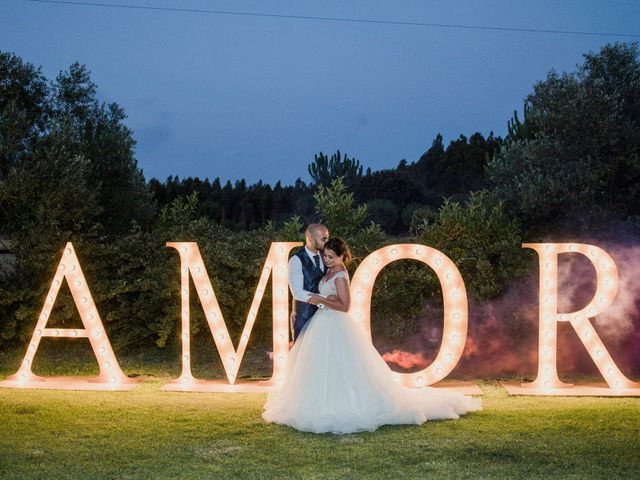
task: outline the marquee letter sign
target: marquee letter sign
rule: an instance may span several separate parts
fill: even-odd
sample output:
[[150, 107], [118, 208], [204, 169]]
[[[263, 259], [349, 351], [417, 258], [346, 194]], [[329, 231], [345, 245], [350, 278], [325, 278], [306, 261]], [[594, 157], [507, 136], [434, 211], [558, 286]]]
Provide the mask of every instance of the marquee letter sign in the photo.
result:
[[[278, 385], [284, 378], [289, 346], [289, 322], [288, 263], [290, 250], [303, 244], [296, 242], [273, 242], [268, 252], [237, 348], [233, 344], [197, 244], [193, 242], [168, 242], [167, 246], [177, 249], [180, 259], [182, 375], [162, 386], [161, 390], [184, 391], [265, 392]], [[539, 356], [537, 377], [533, 382], [520, 384], [502, 384], [510, 393], [518, 395], [571, 395], [640, 396], [640, 383], [630, 380], [618, 368], [589, 320], [604, 311], [614, 300], [618, 287], [618, 272], [613, 260], [603, 249], [587, 244], [534, 243], [522, 245], [537, 252], [540, 266], [539, 317]], [[0, 382], [0, 387], [94, 390], [129, 390], [140, 380], [129, 378], [120, 370], [72, 245], [67, 243], [24, 358], [17, 373]], [[444, 304], [444, 321], [442, 345], [433, 363], [419, 372], [394, 374], [397, 381], [408, 387], [422, 387], [435, 384], [446, 377], [456, 366], [463, 352], [467, 335], [468, 307], [464, 282], [456, 266], [446, 255], [430, 247], [416, 244], [399, 244], [381, 248], [364, 259], [354, 274], [350, 289], [352, 299], [349, 314], [371, 339], [370, 314], [373, 286], [378, 275], [384, 267], [397, 260], [408, 259], [420, 261], [434, 270], [441, 284]], [[66, 338], [88, 338], [101, 370], [97, 377], [43, 377], [34, 375], [31, 369], [40, 341], [43, 337]], [[273, 289], [273, 373], [269, 380], [256, 382], [238, 381], [238, 373], [270, 275]], [[587, 306], [576, 312], [558, 314], [558, 256], [570, 252], [585, 255], [595, 267], [597, 288], [594, 297]], [[570, 322], [607, 383], [599, 386], [585, 385], [575, 387], [560, 380], [557, 371], [557, 324], [562, 321]], [[190, 277], [193, 282], [226, 374], [226, 380], [207, 380], [194, 378], [191, 370], [189, 293]], [[85, 329], [47, 328], [47, 323], [63, 280], [67, 281]], [[452, 386], [465, 393], [483, 394], [477, 385]]]
[[[618, 288], [618, 271], [612, 258], [603, 250], [595, 246], [586, 244], [548, 243], [533, 243], [521, 245], [537, 252], [539, 259], [539, 330], [538, 371], [536, 379], [532, 382], [515, 385], [507, 383], [503, 384], [511, 394], [538, 395], [640, 395], [640, 383], [631, 381], [618, 368], [591, 323], [589, 319], [603, 312], [614, 301]], [[610, 388], [586, 385], [578, 387], [563, 382], [558, 378], [556, 357], [557, 353], [557, 324], [561, 321], [569, 321]], [[595, 268], [596, 274], [596, 292], [588, 305], [576, 312], [558, 314], [558, 256], [563, 253], [578, 253], [587, 257]]]
[[[254, 296], [237, 350], [234, 347], [196, 242], [170, 242], [166, 244], [179, 252], [181, 268], [182, 372], [180, 377], [163, 386], [161, 390], [198, 391], [256, 391], [265, 390], [254, 383], [265, 387], [276, 385], [283, 380], [285, 366], [289, 348], [288, 293], [288, 274], [287, 267], [290, 250], [303, 244], [299, 242], [274, 242], [271, 246]], [[270, 381], [236, 384], [237, 376], [268, 280], [271, 273], [273, 274], [273, 374]], [[193, 279], [197, 294], [204, 310], [215, 344], [220, 355], [228, 381], [194, 379], [190, 368], [189, 297], [189, 280], [190, 274]]]
[[[114, 354], [72, 245], [69, 241], [66, 245], [24, 358], [17, 373], [0, 382], [0, 386], [20, 388], [63, 389], [82, 390], [130, 390], [142, 379], [131, 379], [122, 372]], [[88, 338], [101, 371], [97, 377], [79, 377], [75, 376], [57, 377], [43, 377], [32, 374], [32, 364], [42, 337], [65, 338]], [[47, 324], [61, 285], [65, 279], [68, 283], [73, 299], [85, 328], [80, 329], [46, 328]]]
[[[433, 384], [445, 378], [453, 369], [461, 358], [466, 340], [468, 316], [467, 296], [463, 280], [455, 264], [444, 254], [430, 247], [417, 244], [399, 244], [381, 248], [368, 256], [362, 261], [354, 275], [351, 287], [352, 302], [349, 312], [371, 339], [370, 315], [373, 285], [377, 276], [384, 267], [396, 260], [407, 259], [417, 260], [431, 267], [435, 272], [441, 284], [444, 303], [444, 321], [442, 345], [433, 363], [419, 372], [404, 374], [395, 374], [401, 383], [410, 387], [420, 387]], [[477, 387], [469, 393], [482, 393]]]

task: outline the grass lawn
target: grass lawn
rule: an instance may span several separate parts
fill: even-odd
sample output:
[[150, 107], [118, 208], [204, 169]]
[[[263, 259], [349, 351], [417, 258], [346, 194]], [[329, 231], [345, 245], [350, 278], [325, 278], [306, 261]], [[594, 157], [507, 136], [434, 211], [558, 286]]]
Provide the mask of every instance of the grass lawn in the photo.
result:
[[[153, 375], [131, 392], [95, 392], [0, 389], [0, 479], [48, 479], [245, 478], [636, 478], [640, 470], [640, 398], [511, 397], [494, 381], [479, 382], [484, 392], [484, 411], [471, 413], [456, 421], [432, 421], [420, 426], [383, 426], [377, 432], [342, 435], [302, 433], [288, 427], [265, 424], [260, 416], [266, 394], [217, 394], [161, 392], [159, 386], [178, 372], [154, 366]], [[0, 379], [17, 369], [16, 356], [0, 355]], [[132, 373], [133, 362], [121, 362], [126, 373]], [[87, 373], [81, 368], [72, 374]]]

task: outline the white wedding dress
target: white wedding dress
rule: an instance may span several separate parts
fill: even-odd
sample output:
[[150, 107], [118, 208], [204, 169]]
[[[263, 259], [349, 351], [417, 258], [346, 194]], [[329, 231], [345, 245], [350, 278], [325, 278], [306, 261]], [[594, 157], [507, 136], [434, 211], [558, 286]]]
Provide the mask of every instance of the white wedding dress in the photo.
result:
[[[346, 313], [328, 309], [319, 309], [303, 328], [289, 353], [286, 369], [286, 377], [282, 385], [268, 395], [262, 416], [268, 422], [288, 425], [298, 430], [317, 433], [329, 432], [343, 434], [361, 431], [372, 431], [384, 424], [421, 424], [427, 420], [446, 419], [456, 419], [464, 413], [482, 409], [481, 399], [466, 396], [457, 392], [427, 387], [413, 389], [398, 384], [393, 378], [393, 373], [362, 330]], [[321, 281], [319, 288], [321, 296], [336, 295], [335, 277], [346, 276], [342, 271], [325, 281]]]

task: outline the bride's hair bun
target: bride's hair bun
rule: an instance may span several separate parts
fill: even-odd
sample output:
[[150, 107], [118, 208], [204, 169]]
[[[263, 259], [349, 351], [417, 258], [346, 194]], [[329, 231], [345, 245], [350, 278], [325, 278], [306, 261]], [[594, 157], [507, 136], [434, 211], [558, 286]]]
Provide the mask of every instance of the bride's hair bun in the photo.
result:
[[331, 237], [325, 244], [324, 248], [335, 252], [337, 256], [343, 256], [343, 263], [347, 264], [351, 261], [352, 257], [349, 245], [344, 239], [337, 237]]

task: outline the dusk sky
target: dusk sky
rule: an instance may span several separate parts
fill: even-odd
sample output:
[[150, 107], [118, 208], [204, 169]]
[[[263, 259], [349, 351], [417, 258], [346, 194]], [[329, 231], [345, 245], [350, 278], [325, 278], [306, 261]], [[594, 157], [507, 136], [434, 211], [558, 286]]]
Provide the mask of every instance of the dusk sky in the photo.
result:
[[238, 180], [293, 183], [297, 177], [309, 182], [307, 167], [316, 153], [342, 151], [374, 170], [395, 167], [401, 159], [416, 161], [440, 131], [446, 142], [476, 132], [504, 136], [514, 109], [521, 111], [524, 98], [552, 68], [559, 72], [575, 70], [583, 55], [613, 41], [640, 41], [640, 1], [548, 1], [522, 2], [490, 0], [440, 1], [416, 0], [377, 1], [243, 0], [104, 0], [103, 4], [243, 12], [479, 26], [634, 34], [626, 37], [506, 31], [263, 17], [35, 2], [24, 0], [1, 0], [0, 5], [0, 50], [14, 53], [41, 68], [50, 80], [76, 60], [89, 68], [101, 101], [119, 103], [128, 115], [127, 123], [137, 140], [136, 157], [147, 178], [166, 179], [167, 175], [192, 176]]

